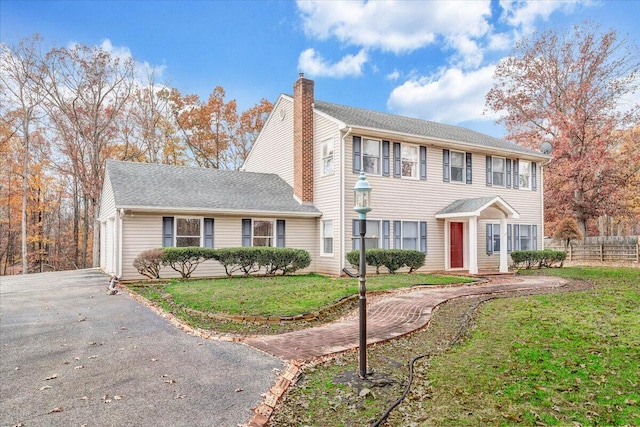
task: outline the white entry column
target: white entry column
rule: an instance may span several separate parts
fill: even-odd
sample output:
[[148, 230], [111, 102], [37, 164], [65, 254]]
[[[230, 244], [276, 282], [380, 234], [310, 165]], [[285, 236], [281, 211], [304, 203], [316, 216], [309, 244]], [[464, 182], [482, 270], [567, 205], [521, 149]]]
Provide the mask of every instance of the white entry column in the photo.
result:
[[507, 230], [506, 217], [500, 218], [500, 257], [499, 272], [504, 273], [508, 272], [508, 265], [507, 242]]
[[469, 219], [468, 242], [469, 242], [469, 274], [478, 274], [477, 244], [478, 234], [477, 227], [478, 221], [477, 216], [470, 216]]

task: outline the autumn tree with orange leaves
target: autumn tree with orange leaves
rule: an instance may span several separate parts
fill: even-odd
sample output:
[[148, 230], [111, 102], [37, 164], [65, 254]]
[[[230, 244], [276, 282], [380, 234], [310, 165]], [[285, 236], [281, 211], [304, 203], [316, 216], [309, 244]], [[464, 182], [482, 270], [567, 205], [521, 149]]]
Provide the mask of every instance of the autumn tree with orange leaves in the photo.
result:
[[578, 223], [583, 236], [587, 236], [598, 217], [605, 215], [616, 216], [624, 213], [627, 208], [625, 200], [629, 195], [625, 190], [626, 185], [638, 170], [638, 163], [621, 168], [616, 155], [620, 142], [620, 132], [639, 123], [640, 106], [627, 104], [629, 97], [640, 89], [640, 56], [638, 47], [619, 37], [613, 29], [602, 33], [597, 25], [586, 23], [565, 32], [548, 31], [517, 43], [511, 56], [498, 64], [495, 73], [495, 82], [487, 97], [487, 106], [504, 115], [498, 120], [506, 126], [507, 138], [529, 148], [538, 149], [544, 140], [553, 144], [553, 158], [545, 168], [545, 220], [552, 235], [554, 226], [570, 212]]
[[65, 47], [45, 47], [43, 39], [36, 34], [11, 45], [1, 43], [0, 78], [0, 275], [55, 269], [81, 268], [99, 262], [99, 248], [96, 221], [100, 208], [100, 197], [106, 159], [110, 159], [231, 169], [239, 169], [272, 108], [272, 104], [265, 100], [243, 112], [238, 113], [235, 99], [228, 100], [222, 87], [216, 86], [205, 103], [195, 95], [184, 96], [176, 89], [157, 81], [155, 70], [146, 67], [147, 75], [141, 76], [133, 58], [114, 54], [100, 47], [77, 44]]

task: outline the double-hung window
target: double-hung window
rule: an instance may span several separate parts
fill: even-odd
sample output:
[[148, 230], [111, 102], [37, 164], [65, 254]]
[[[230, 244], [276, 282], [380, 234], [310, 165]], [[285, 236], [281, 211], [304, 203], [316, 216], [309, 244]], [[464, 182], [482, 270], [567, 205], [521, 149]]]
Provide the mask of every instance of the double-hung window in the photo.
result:
[[381, 141], [372, 139], [363, 138], [362, 161], [363, 169], [366, 174], [381, 175]]
[[201, 218], [183, 218], [179, 217], [175, 219], [176, 221], [176, 236], [175, 234], [176, 247], [180, 247], [201, 246]]
[[514, 246], [514, 250], [537, 250], [537, 225], [514, 224], [514, 231], [513, 236], [515, 245]]
[[531, 163], [527, 161], [519, 160], [519, 167], [518, 171], [519, 177], [519, 189], [531, 189]]
[[[380, 238], [380, 221], [376, 220], [366, 220], [365, 247], [367, 249], [380, 248], [381, 239]], [[359, 231], [360, 220], [353, 220], [352, 235], [352, 243], [353, 241], [352, 250], [360, 249], [360, 229]]]
[[401, 170], [401, 174], [403, 178], [411, 178], [418, 179], [418, 165], [419, 157], [418, 146], [402, 144], [401, 149], [402, 156], [401, 160], [402, 164]]
[[322, 142], [322, 175], [330, 175], [334, 173], [334, 143], [333, 138], [326, 140]]
[[443, 182], [457, 182], [461, 183], [472, 184], [472, 153], [455, 151], [447, 149], [443, 149]]
[[253, 220], [253, 229], [252, 246], [256, 247], [267, 246], [269, 247], [274, 246], [274, 221], [268, 220]]
[[163, 247], [201, 247], [199, 246], [214, 248], [214, 218], [184, 217], [163, 217], [162, 230], [162, 241]]
[[506, 159], [501, 157], [492, 157], [491, 161], [492, 163], [492, 186], [500, 186], [505, 187], [505, 169]]
[[419, 225], [417, 221], [402, 221], [402, 249], [413, 250], [419, 250]]
[[242, 246], [249, 247], [249, 246], [258, 247], [285, 247], [285, 220], [257, 219], [242, 219]]
[[321, 255], [333, 255], [333, 245], [334, 235], [333, 220], [322, 220], [321, 223]]
[[450, 154], [450, 174], [452, 182], [465, 182], [465, 153], [455, 151], [451, 151]]

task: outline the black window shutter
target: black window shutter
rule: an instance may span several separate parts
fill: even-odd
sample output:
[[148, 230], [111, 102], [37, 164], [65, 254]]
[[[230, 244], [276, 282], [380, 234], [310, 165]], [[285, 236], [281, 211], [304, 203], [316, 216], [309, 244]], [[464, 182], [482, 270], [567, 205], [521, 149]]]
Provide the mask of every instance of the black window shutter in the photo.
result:
[[450, 170], [449, 165], [450, 157], [450, 153], [448, 149], [443, 149], [443, 181], [445, 182], [449, 182], [450, 180]]
[[427, 223], [423, 221], [419, 223], [420, 229], [420, 249], [423, 253], [427, 254]]
[[490, 156], [486, 156], [486, 185], [488, 186], [492, 186], [492, 157]]
[[491, 224], [486, 224], [486, 251], [489, 255], [493, 253], [493, 225]]
[[382, 248], [385, 249], [390, 249], [390, 221], [386, 220], [382, 220]]
[[353, 136], [353, 173], [360, 173], [361, 169], [362, 169], [361, 164], [361, 137], [357, 136]]
[[286, 246], [285, 241], [285, 220], [277, 220], [276, 223], [276, 246], [279, 247], [284, 247]]
[[531, 165], [531, 178], [532, 182], [531, 186], [532, 190], [537, 190], [537, 164], [534, 162], [532, 162]]
[[520, 250], [519, 231], [519, 226], [518, 224], [514, 224], [513, 228], [514, 238], [514, 250]]
[[382, 175], [385, 176], [389, 176], [390, 174], [390, 142], [388, 141], [384, 141], [383, 139], [382, 144]]
[[394, 167], [394, 177], [399, 178], [401, 177], [401, 144], [399, 143], [393, 143], [393, 147]]
[[204, 247], [209, 248], [214, 248], [214, 218], [204, 218]]
[[506, 159], [506, 188], [510, 188], [511, 186], [511, 178], [512, 180], [511, 171], [511, 159]]
[[472, 184], [472, 153], [468, 152], [466, 154], [466, 184]]
[[513, 162], [513, 188], [519, 188], [519, 163], [518, 159], [514, 159]]
[[426, 180], [427, 178], [427, 166], [426, 161], [427, 151], [425, 146], [421, 146], [419, 147], [420, 159], [420, 179], [422, 180]]
[[507, 252], [510, 253], [512, 252], [512, 226], [511, 224], [507, 224]]
[[394, 249], [400, 249], [402, 248], [401, 237], [401, 221], [394, 221], [394, 226], [393, 224], [394, 230]]
[[251, 226], [252, 228], [252, 223], [251, 219], [242, 219], [242, 246], [245, 247], [251, 247], [252, 245], [251, 237], [252, 233]]
[[163, 217], [163, 223], [162, 246], [165, 247], [170, 247], [174, 246], [174, 241], [173, 243], [174, 238], [173, 234], [174, 230], [174, 217]]
[[352, 223], [352, 250], [359, 250], [360, 248], [359, 231], [359, 227], [360, 223], [359, 220], [353, 220]]
[[537, 250], [537, 225], [533, 225], [531, 226], [532, 234], [532, 248], [533, 250]]

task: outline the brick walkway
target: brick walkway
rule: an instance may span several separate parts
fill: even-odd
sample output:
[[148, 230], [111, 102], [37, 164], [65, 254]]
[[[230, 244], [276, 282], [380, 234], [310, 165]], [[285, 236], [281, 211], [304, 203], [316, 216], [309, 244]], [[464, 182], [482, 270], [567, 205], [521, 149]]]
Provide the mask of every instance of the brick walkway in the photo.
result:
[[[380, 296], [368, 301], [367, 314], [367, 344], [388, 340], [416, 330], [426, 325], [429, 321], [434, 307], [448, 300], [459, 297], [492, 294], [525, 290], [543, 289], [557, 287], [567, 283], [561, 279], [549, 277], [514, 277], [509, 279], [501, 278], [498, 283], [486, 283], [446, 287], [427, 287], [400, 291]], [[296, 360], [322, 356], [357, 348], [359, 332], [357, 311], [341, 320], [317, 327], [278, 335], [248, 338], [243, 341], [249, 345], [286, 360]]]

